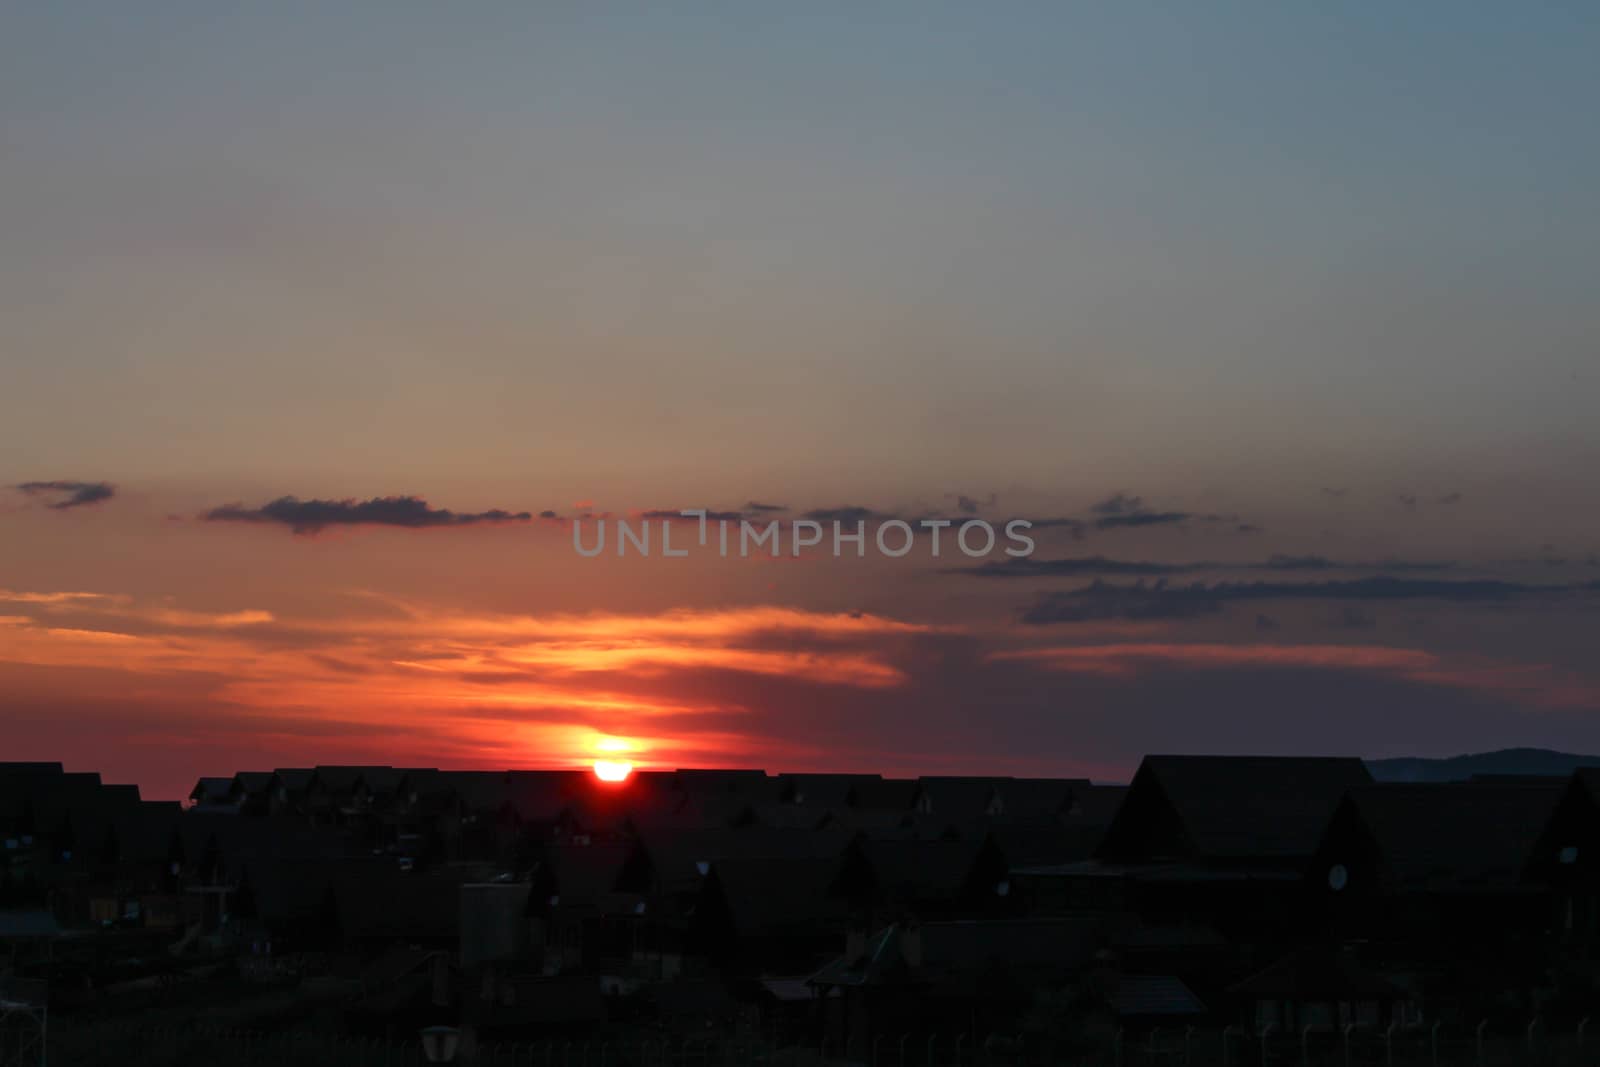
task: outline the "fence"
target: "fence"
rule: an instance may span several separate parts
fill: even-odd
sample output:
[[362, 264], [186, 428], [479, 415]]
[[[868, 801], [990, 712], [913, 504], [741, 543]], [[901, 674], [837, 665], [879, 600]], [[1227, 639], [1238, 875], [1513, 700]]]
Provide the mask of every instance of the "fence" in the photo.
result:
[[[1309, 1028], [1300, 1032], [1175, 1028], [1107, 1033], [1090, 1048], [1084, 1038], [1052, 1040], [1040, 1035], [904, 1034], [857, 1041], [781, 1046], [757, 1038], [570, 1040], [464, 1045], [456, 1061], [476, 1067], [1379, 1067], [1600, 1067], [1600, 1034], [1589, 1034], [1587, 1022], [1555, 1030], [1535, 1021], [1524, 1027], [1439, 1025], [1392, 1030]], [[418, 1036], [389, 1040], [320, 1033], [279, 1033], [107, 1024], [64, 1025], [52, 1018], [47, 1062], [74, 1067], [167, 1067], [180, 1064], [259, 1067], [419, 1067], [426, 1063]]]

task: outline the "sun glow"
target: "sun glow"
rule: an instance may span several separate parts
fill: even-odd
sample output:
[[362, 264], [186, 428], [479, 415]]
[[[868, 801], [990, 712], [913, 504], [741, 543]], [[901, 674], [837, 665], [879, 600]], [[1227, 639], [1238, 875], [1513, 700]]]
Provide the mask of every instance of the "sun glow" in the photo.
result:
[[632, 763], [626, 761], [608, 760], [596, 760], [593, 765], [594, 773], [599, 780], [610, 782], [620, 782], [626, 780], [634, 769]]

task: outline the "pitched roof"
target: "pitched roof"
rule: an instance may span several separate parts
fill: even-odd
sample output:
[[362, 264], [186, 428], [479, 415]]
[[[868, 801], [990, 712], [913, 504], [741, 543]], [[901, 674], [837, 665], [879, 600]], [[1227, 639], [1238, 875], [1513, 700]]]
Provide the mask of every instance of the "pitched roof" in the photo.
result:
[[1091, 787], [1088, 779], [1050, 778], [1018, 778], [1006, 780], [999, 788], [1005, 815], [1013, 817], [1032, 815], [1053, 815], [1066, 813], [1072, 807], [1077, 791]]
[[1366, 968], [1349, 951], [1335, 947], [1305, 949], [1293, 952], [1231, 987], [1228, 991], [1233, 994], [1260, 998], [1309, 1000], [1314, 999], [1348, 1000], [1401, 998], [1408, 995], [1402, 988], [1384, 976]]
[[507, 772], [504, 790], [504, 802], [524, 821], [554, 820], [577, 797], [582, 784], [582, 772], [566, 770], [520, 770]]
[[364, 775], [380, 776], [395, 769], [384, 765], [318, 765], [313, 770], [312, 783], [323, 790], [337, 794], [347, 794], [353, 791]]
[[1061, 864], [1089, 859], [1103, 834], [1099, 826], [1065, 824], [1058, 819], [1035, 816], [1031, 817], [994, 819], [989, 824], [988, 833], [1004, 857], [1009, 868], [1032, 867]]
[[999, 965], [1012, 970], [1069, 974], [1084, 968], [1104, 941], [1104, 921], [1097, 916], [987, 920], [960, 920], [890, 925], [867, 939], [859, 955], [837, 958], [818, 971], [809, 981], [820, 986], [922, 985], [957, 982], [981, 982], [989, 968]]
[[1449, 783], [1377, 784], [1351, 789], [1346, 800], [1379, 849], [1385, 874], [1394, 888], [1496, 888], [1520, 882], [1541, 833], [1553, 812], [1565, 784], [1560, 778], [1543, 781], [1476, 781]]
[[235, 779], [228, 777], [200, 777], [189, 794], [189, 799], [199, 803], [220, 803], [228, 800]]
[[779, 829], [754, 826], [742, 828], [713, 828], [645, 831], [641, 836], [640, 846], [648, 857], [656, 886], [665, 892], [695, 887], [715, 862], [732, 859], [770, 860], [836, 858], [842, 855], [850, 839], [848, 832], [840, 829], [829, 830]]
[[814, 934], [845, 916], [847, 909], [845, 899], [834, 891], [840, 870], [837, 858], [796, 857], [774, 858], [745, 858], [724, 858], [713, 862], [707, 881], [706, 892], [720, 892], [738, 933], [744, 937], [771, 936], [795, 932]]
[[919, 783], [913, 779], [879, 779], [853, 783], [849, 791], [847, 802], [849, 806], [858, 809], [878, 809], [900, 811], [907, 811], [913, 806]]
[[314, 776], [314, 771], [310, 768], [275, 768], [273, 772], [282, 786], [290, 792], [300, 792], [309, 788]]
[[837, 774], [799, 773], [777, 775], [778, 802], [785, 804], [802, 805], [813, 808], [824, 808], [845, 805], [853, 787], [865, 783], [883, 781], [878, 774]]
[[1114, 818], [1130, 788], [1124, 785], [1103, 785], [1087, 783], [1074, 787], [1067, 817], [1071, 820], [1090, 824], [1109, 825]]
[[1282, 860], [1308, 857], [1314, 852], [1326, 823], [1347, 789], [1373, 781], [1363, 762], [1355, 757], [1146, 756], [1100, 847], [1100, 855], [1115, 859], [1147, 859], [1151, 850], [1198, 859], [1223, 860], [1255, 859]]
[[937, 900], [953, 898], [967, 888], [983, 849], [983, 842], [978, 840], [930, 840], [878, 839], [857, 841], [852, 847], [864, 859], [876, 890], [892, 898], [911, 900]]
[[917, 803], [926, 810], [943, 817], [961, 819], [981, 816], [991, 811], [1004, 785], [1009, 779], [999, 777], [953, 776], [924, 776], [917, 780]]
[[241, 792], [247, 795], [255, 795], [271, 787], [278, 777], [272, 771], [242, 771], [235, 774], [233, 780]]
[[505, 802], [509, 794], [509, 785], [507, 773], [503, 771], [441, 771], [439, 780], [445, 789], [455, 794], [467, 810], [480, 813], [497, 811]]
[[[558, 897], [561, 904], [568, 907], [591, 905], [618, 889], [619, 879], [631, 852], [626, 845], [618, 843], [599, 843], [590, 845], [563, 844], [546, 846], [542, 886], [551, 895]], [[529, 900], [530, 908], [542, 906], [543, 900]]]
[[1206, 1014], [1206, 1007], [1181, 979], [1172, 975], [1122, 975], [1107, 995], [1107, 1004], [1115, 1014], [1122, 1017], [1190, 1016]]

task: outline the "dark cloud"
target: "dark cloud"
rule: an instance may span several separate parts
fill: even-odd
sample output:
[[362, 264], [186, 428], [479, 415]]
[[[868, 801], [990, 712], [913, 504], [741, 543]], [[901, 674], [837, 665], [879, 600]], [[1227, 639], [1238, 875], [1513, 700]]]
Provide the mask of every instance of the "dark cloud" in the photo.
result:
[[946, 495], [955, 497], [957, 511], [965, 515], [976, 515], [985, 507], [992, 508], [998, 503], [998, 495], [991, 491], [986, 497], [980, 498], [959, 493]]
[[1111, 575], [1159, 577], [1209, 571], [1252, 571], [1313, 572], [1350, 570], [1400, 572], [1420, 572], [1450, 570], [1457, 565], [1452, 561], [1420, 561], [1347, 562], [1314, 555], [1301, 556], [1276, 554], [1264, 561], [1251, 563], [1231, 563], [1210, 561], [1164, 562], [1113, 559], [1102, 556], [1053, 559], [1016, 558], [960, 568], [952, 568], [950, 572], [990, 578], [1039, 578]]
[[1118, 492], [1112, 496], [1091, 506], [1090, 513], [1097, 515], [1122, 515], [1138, 513], [1144, 510], [1142, 498]]
[[1174, 511], [1160, 512], [1141, 511], [1124, 514], [1111, 514], [1103, 515], [1094, 520], [1094, 527], [1101, 530], [1119, 528], [1180, 524], [1194, 517], [1191, 513]]
[[48, 505], [51, 509], [62, 510], [99, 503], [109, 499], [115, 494], [115, 488], [111, 483], [63, 480], [33, 481], [17, 484], [14, 488], [30, 496], [55, 497]]
[[1264, 563], [1254, 565], [1256, 569], [1283, 571], [1367, 570], [1398, 572], [1440, 571], [1453, 569], [1458, 565], [1453, 561], [1395, 560], [1356, 563], [1336, 560], [1316, 555], [1298, 555], [1274, 554]]
[[1212, 566], [1208, 564], [1175, 564], [1111, 559], [1101, 556], [1057, 559], [1014, 558], [1003, 561], [994, 561], [971, 567], [953, 569], [957, 572], [982, 577], [1007, 578], [1079, 577], [1089, 575], [1159, 576], [1187, 573]]
[[863, 506], [840, 506], [840, 507], [816, 509], [806, 512], [802, 518], [820, 522], [847, 522], [884, 520], [896, 517], [891, 514], [882, 513]]
[[1042, 594], [1021, 615], [1022, 622], [1035, 625], [1122, 620], [1140, 621], [1192, 619], [1219, 613], [1223, 606], [1220, 600], [1197, 596], [1169, 596], [1165, 586], [1146, 587], [1142, 584], [1131, 586], [1097, 582], [1088, 588], [1071, 592]]
[[1418, 496], [1414, 494], [1399, 494], [1396, 498], [1403, 508], [1410, 510], [1415, 510], [1418, 503]]
[[1341, 500], [1347, 495], [1348, 490], [1344, 488], [1323, 487], [1319, 491], [1324, 498], [1331, 500]]
[[1373, 615], [1357, 607], [1347, 605], [1331, 622], [1331, 626], [1336, 629], [1359, 630], [1365, 630], [1375, 628], [1377, 620]]
[[1443, 580], [1382, 576], [1357, 579], [1313, 582], [1224, 582], [1175, 585], [1162, 581], [1129, 585], [1100, 582], [1073, 591], [1044, 593], [1022, 614], [1023, 621], [1038, 624], [1116, 619], [1140, 620], [1193, 618], [1218, 612], [1227, 604], [1239, 602], [1309, 600], [1376, 602], [1435, 600], [1454, 602], [1502, 602], [1521, 597], [1600, 590], [1600, 583], [1561, 585], [1536, 585], [1490, 580]]
[[1057, 516], [1055, 517], [1036, 518], [1028, 520], [1032, 528], [1042, 530], [1063, 529], [1069, 532], [1075, 540], [1082, 540], [1087, 532], [1087, 524], [1081, 519], [1069, 517]]
[[1258, 613], [1255, 617], [1255, 629], [1259, 632], [1272, 632], [1281, 629], [1281, 624], [1274, 618], [1265, 614]]
[[206, 520], [281, 524], [290, 527], [295, 534], [311, 535], [331, 526], [377, 525], [416, 529], [530, 521], [533, 516], [528, 512], [510, 512], [498, 509], [475, 513], [459, 513], [432, 507], [422, 498], [411, 496], [380, 497], [367, 500], [302, 500], [293, 496], [284, 496], [257, 508], [247, 508], [239, 504], [232, 504], [210, 510], [201, 517]]
[[[699, 515], [690, 516], [684, 515], [680, 509], [653, 509], [642, 513], [641, 518], [646, 519], [680, 520], [699, 522]], [[746, 518], [745, 513], [738, 511], [720, 511], [705, 509], [705, 521], [739, 521]]]
[[1459, 492], [1451, 492], [1443, 495], [1437, 499], [1437, 503], [1444, 505], [1452, 505], [1460, 502], [1463, 498], [1463, 494]]
[[1142, 497], [1119, 492], [1091, 506], [1092, 526], [1099, 530], [1181, 524], [1196, 517], [1218, 522], [1223, 516], [1197, 516], [1183, 511], [1154, 511], [1146, 508]]
[[788, 505], [765, 503], [753, 500], [748, 502], [745, 506], [746, 511], [756, 513], [768, 513], [789, 511]]

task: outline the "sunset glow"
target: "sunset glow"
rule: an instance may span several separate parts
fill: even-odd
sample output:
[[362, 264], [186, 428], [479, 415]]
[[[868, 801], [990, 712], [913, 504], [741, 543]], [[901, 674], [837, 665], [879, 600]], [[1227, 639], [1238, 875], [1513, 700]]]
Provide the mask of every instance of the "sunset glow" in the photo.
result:
[[1209, 5], [920, 5], [909, 20], [851, 5], [788, 5], [781, 21], [584, 7], [581, 18], [514, 3], [468, 17], [440, 6], [250, 5], [198, 20], [179, 5], [12, 5], [0, 41], [0, 649], [0, 761], [58, 761], [165, 801], [189, 796], [199, 775], [323, 765], [560, 770], [623, 798], [677, 769], [1128, 777], [1148, 750], [1440, 756], [1526, 746], [1600, 754], [1600, 430], [1592, 249], [1600, 245], [1600, 144], [1586, 100], [1600, 99], [1600, 19], [1585, 5], [1502, 16], [1504, 5], [1278, 6], [1215, 17]]
[[596, 760], [593, 766], [596, 777], [603, 781], [612, 782], [620, 782], [626, 780], [633, 770], [633, 766], [630, 762], [611, 760]]

